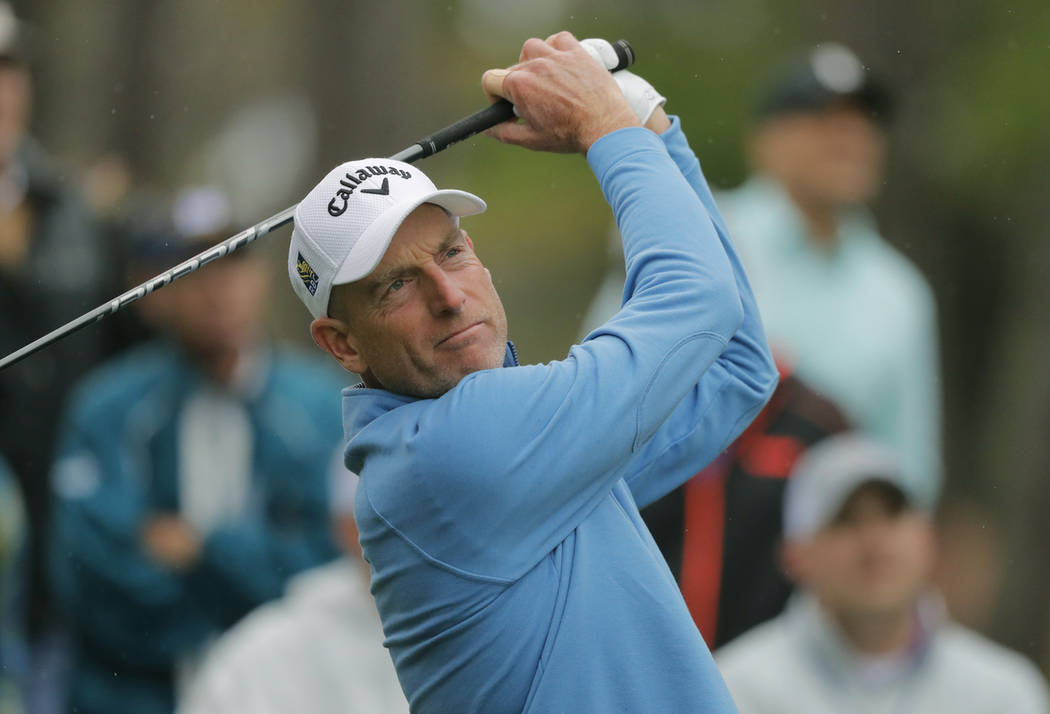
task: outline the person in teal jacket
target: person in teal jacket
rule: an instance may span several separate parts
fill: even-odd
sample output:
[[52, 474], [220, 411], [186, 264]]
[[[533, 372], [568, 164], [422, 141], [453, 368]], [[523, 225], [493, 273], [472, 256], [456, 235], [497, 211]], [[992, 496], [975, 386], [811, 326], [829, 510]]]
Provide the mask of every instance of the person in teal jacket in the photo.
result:
[[361, 475], [355, 513], [388, 646], [413, 713], [736, 712], [735, 706], [638, 509], [682, 483], [736, 438], [768, 399], [778, 381], [751, 292], [681, 124], [645, 100], [657, 93], [635, 75], [611, 77], [568, 32], [525, 43], [519, 65], [483, 75], [486, 92], [512, 100], [522, 121], [502, 124], [489, 132], [504, 142], [543, 150], [583, 153], [615, 215], [625, 248], [627, 275], [623, 309], [558, 361], [521, 367], [506, 341], [507, 321], [491, 279], [457, 218], [484, 210], [484, 201], [463, 191], [439, 190], [415, 167], [387, 160], [350, 161], [331, 171], [298, 205], [289, 256], [292, 287], [313, 315], [311, 334], [343, 367], [362, 376], [363, 386], [342, 393], [347, 467]]
[[[76, 389], [60, 430], [59, 456], [52, 473], [54, 511], [51, 574], [73, 644], [74, 663], [69, 688], [69, 709], [86, 714], [160, 714], [174, 710], [179, 682], [189, 675], [212, 639], [258, 605], [280, 596], [290, 576], [337, 556], [329, 530], [327, 484], [331, 456], [341, 437], [336, 389], [343, 381], [327, 364], [267, 345], [259, 335], [269, 277], [264, 260], [248, 251], [210, 265], [155, 295], [142, 307], [165, 336], [98, 367]], [[159, 250], [147, 259], [168, 265], [167, 245], [188, 241], [190, 254], [224, 230], [199, 233], [214, 196], [195, 192], [180, 199], [175, 221], [185, 231], [166, 241], [142, 242]]]

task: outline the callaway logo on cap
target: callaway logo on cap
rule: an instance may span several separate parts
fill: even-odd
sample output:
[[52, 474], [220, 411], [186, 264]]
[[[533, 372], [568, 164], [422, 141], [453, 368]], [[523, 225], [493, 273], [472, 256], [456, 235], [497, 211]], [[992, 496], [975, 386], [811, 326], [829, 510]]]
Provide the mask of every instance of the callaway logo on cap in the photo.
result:
[[315, 318], [326, 316], [332, 286], [356, 281], [368, 275], [381, 260], [391, 240], [405, 218], [422, 203], [432, 203], [442, 207], [456, 218], [481, 213], [486, 209], [485, 201], [472, 194], [457, 190], [439, 190], [425, 174], [408, 164], [390, 159], [363, 159], [342, 164], [327, 174], [296, 207], [288, 257], [288, 272], [294, 291]]
[[[352, 194], [358, 189], [364, 194], [371, 194], [383, 196], [389, 195], [389, 175], [408, 180], [412, 178], [412, 173], [393, 166], [369, 166], [359, 169], [355, 172], [348, 171], [339, 182], [341, 187], [337, 190], [336, 194], [328, 204], [328, 213], [334, 217], [338, 217], [345, 212]], [[382, 176], [382, 185], [377, 188], [360, 188], [369, 178]]]

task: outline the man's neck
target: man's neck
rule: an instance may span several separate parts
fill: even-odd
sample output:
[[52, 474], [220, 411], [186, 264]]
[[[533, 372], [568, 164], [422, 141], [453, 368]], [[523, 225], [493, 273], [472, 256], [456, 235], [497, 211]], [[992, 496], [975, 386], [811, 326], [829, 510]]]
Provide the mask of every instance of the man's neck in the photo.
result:
[[385, 389], [384, 385], [379, 381], [369, 369], [359, 375], [364, 386], [371, 389]]
[[201, 353], [190, 354], [191, 359], [198, 369], [212, 381], [223, 387], [235, 389], [241, 383], [252, 370], [255, 357], [253, 350], [248, 348], [238, 349], [221, 350], [205, 354]]
[[915, 636], [915, 630], [918, 625], [914, 608], [909, 607], [889, 612], [874, 614], [849, 614], [837, 613], [832, 615], [846, 639], [857, 652], [867, 655], [887, 655], [903, 653], [913, 644]]
[[807, 239], [814, 245], [825, 250], [831, 251], [838, 245], [837, 209], [833, 205], [813, 199], [790, 187], [786, 187], [788, 194], [800, 213], [807, 228]]

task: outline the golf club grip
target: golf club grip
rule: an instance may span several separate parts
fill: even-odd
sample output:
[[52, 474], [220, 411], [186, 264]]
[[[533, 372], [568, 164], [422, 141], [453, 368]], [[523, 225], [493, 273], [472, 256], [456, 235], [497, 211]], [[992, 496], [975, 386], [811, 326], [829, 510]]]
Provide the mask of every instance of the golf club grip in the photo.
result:
[[[489, 106], [421, 139], [412, 147], [392, 157], [408, 162], [427, 157], [442, 150], [455, 143], [470, 137], [515, 116], [513, 105], [504, 98]], [[608, 70], [613, 73], [631, 66], [636, 58], [632, 47], [627, 41], [621, 39], [610, 43], [616, 55], [617, 63]]]
[[419, 140], [416, 144], [422, 148], [422, 153], [417, 158], [424, 158], [440, 151], [457, 142], [470, 137], [500, 123], [515, 117], [513, 104], [503, 98], [489, 106], [466, 117]]

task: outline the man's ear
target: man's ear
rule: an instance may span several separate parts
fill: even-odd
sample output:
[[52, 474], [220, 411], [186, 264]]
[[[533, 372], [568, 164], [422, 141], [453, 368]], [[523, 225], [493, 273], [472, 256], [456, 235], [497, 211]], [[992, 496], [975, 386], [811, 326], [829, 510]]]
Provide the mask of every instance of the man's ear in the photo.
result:
[[782, 571], [788, 579], [796, 584], [801, 584], [805, 579], [805, 547], [803, 543], [786, 540], [780, 542], [778, 548], [779, 564]]
[[355, 342], [346, 323], [340, 320], [328, 317], [314, 319], [310, 326], [311, 335], [316, 344], [327, 352], [341, 365], [347, 370], [359, 375], [365, 373], [368, 367], [363, 357], [356, 347]]

